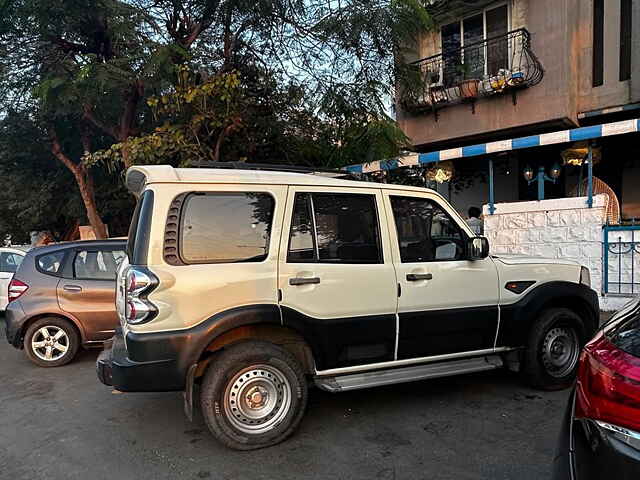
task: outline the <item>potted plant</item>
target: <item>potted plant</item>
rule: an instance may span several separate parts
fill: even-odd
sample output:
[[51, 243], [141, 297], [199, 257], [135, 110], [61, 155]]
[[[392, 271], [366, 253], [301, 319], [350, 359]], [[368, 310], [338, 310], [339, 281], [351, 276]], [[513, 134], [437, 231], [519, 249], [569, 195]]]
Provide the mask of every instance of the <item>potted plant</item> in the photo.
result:
[[461, 96], [466, 99], [472, 99], [478, 97], [480, 79], [476, 78], [470, 78], [472, 73], [469, 64], [461, 63], [457, 67], [458, 77], [459, 75], [458, 85]]

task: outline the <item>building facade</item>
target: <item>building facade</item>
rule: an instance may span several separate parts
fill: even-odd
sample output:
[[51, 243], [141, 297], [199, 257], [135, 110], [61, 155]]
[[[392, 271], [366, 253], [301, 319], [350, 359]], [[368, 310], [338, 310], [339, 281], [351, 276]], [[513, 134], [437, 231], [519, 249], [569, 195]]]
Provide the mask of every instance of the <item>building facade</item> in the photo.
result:
[[[568, 129], [640, 116], [640, 0], [437, 0], [426, 3], [437, 26], [419, 38], [407, 59], [420, 75], [419, 85], [403, 89], [396, 102], [398, 122], [420, 153]], [[640, 189], [634, 187], [640, 180], [640, 151], [636, 136], [603, 139], [593, 145], [599, 148], [594, 173], [614, 190], [622, 205], [622, 214], [625, 219], [640, 217]], [[562, 152], [574, 145], [567, 143], [495, 155], [496, 168], [495, 183], [496, 201], [534, 200], [537, 196], [536, 185], [530, 185], [521, 177], [525, 167], [550, 169], [555, 163], [563, 163]], [[487, 201], [487, 162], [481, 158], [453, 160], [461, 184], [444, 184], [437, 186], [460, 211]], [[546, 184], [546, 196], [553, 198], [568, 196], [576, 191], [581, 173], [578, 168], [562, 168], [561, 176], [555, 184]]]
[[[436, 28], [422, 34], [405, 59], [415, 74], [414, 82], [400, 86], [396, 104], [397, 120], [420, 156], [414, 163], [428, 171], [442, 165], [447, 174], [430, 183], [464, 215], [471, 206], [484, 206], [485, 229], [496, 253], [523, 253], [575, 259], [590, 266], [593, 276], [593, 288], [602, 293], [602, 307], [617, 308], [625, 298], [640, 291], [640, 195], [640, 41], [640, 0], [426, 0]], [[594, 192], [607, 195], [591, 197], [593, 181], [604, 190]], [[619, 213], [611, 214], [610, 205], [619, 205]], [[380, 164], [381, 171], [390, 164]]]

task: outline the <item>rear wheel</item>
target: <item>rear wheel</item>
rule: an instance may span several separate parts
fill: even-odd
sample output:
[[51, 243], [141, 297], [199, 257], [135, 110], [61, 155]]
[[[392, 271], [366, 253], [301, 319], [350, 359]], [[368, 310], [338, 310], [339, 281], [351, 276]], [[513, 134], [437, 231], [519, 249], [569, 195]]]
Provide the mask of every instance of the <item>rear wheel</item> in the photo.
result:
[[201, 408], [207, 425], [213, 435], [226, 446], [239, 450], [252, 450], [277, 444], [292, 434], [304, 414], [307, 398], [307, 388], [303, 372], [298, 362], [290, 353], [278, 346], [266, 342], [248, 341], [228, 348], [219, 353], [207, 369], [201, 390]]
[[67, 320], [54, 317], [43, 318], [35, 322], [28, 328], [24, 338], [24, 348], [27, 355], [31, 361], [40, 366], [45, 367], [55, 367], [64, 365], [70, 362], [75, 356], [79, 348], [80, 342], [79, 335], [71, 323]]
[[546, 390], [556, 390], [568, 387], [572, 384], [576, 376], [580, 352], [585, 342], [585, 330], [583, 321], [577, 314], [567, 308], [552, 308], [544, 311], [531, 330], [528, 341], [528, 345], [524, 355], [524, 373], [528, 382], [534, 387]]

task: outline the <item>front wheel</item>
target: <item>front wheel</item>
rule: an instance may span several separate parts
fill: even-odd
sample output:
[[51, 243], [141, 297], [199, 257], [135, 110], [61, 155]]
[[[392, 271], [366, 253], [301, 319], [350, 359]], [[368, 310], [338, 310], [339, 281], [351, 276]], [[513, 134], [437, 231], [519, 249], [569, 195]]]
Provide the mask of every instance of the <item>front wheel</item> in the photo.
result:
[[206, 372], [201, 391], [201, 408], [207, 425], [212, 434], [225, 445], [236, 450], [252, 450], [277, 444], [292, 434], [304, 414], [307, 398], [307, 388], [303, 372], [299, 364], [291, 354], [280, 347], [270, 343], [258, 341], [248, 341], [230, 347], [222, 351], [213, 359]]
[[526, 351], [524, 355], [524, 373], [527, 380], [533, 387], [545, 390], [558, 390], [571, 386], [576, 376], [580, 352], [585, 342], [585, 330], [583, 321], [577, 314], [567, 308], [551, 308], [543, 312], [531, 330]]

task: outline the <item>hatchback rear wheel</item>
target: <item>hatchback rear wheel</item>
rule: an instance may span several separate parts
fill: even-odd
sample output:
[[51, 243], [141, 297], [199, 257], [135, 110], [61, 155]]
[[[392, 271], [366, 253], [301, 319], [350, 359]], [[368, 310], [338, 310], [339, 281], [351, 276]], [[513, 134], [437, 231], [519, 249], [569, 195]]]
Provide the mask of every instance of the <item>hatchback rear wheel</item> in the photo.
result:
[[28, 328], [24, 338], [24, 348], [27, 355], [31, 361], [40, 366], [45, 367], [55, 367], [64, 365], [70, 362], [75, 356], [79, 348], [80, 340], [77, 332], [72, 324], [67, 320], [54, 317], [41, 318], [35, 322]]

